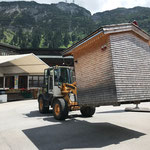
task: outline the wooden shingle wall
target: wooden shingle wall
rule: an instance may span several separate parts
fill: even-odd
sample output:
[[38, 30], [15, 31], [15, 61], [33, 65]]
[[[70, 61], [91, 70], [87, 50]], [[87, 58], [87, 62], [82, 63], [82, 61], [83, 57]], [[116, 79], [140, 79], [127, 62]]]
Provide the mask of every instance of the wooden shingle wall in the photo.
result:
[[150, 48], [148, 44], [148, 42], [144, 41], [132, 33], [124, 33], [120, 34], [115, 34], [110, 36], [111, 49], [113, 64], [114, 71], [115, 81], [117, 92], [117, 96], [118, 102], [127, 101], [136, 101], [150, 99]]
[[[75, 67], [77, 86], [77, 95], [78, 103], [81, 105], [92, 105], [97, 106], [114, 102], [116, 102], [116, 92], [113, 73], [112, 62], [110, 48], [110, 43], [109, 38], [110, 37], [106, 36], [101, 35], [103, 36], [98, 36], [94, 38], [82, 45], [76, 53], [74, 53]], [[108, 48], [102, 50], [102, 49], [104, 45]]]

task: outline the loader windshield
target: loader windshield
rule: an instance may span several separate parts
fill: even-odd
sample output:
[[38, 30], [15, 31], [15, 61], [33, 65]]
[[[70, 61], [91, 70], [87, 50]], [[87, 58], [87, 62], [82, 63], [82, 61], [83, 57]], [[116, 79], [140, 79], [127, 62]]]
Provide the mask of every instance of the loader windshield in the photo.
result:
[[62, 85], [62, 83], [67, 83], [71, 84], [72, 82], [72, 70], [68, 68], [59, 68], [54, 70], [54, 75], [55, 77], [54, 78], [55, 86], [60, 85]]

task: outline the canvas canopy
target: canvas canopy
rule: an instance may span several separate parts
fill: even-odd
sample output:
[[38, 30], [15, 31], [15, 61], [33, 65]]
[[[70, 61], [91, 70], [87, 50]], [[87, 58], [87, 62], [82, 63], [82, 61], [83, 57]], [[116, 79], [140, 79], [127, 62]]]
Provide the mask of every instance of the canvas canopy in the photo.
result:
[[0, 73], [5, 74], [42, 74], [44, 73], [44, 69], [48, 68], [49, 66], [35, 55], [31, 53], [32, 54], [15, 55], [4, 56], [0, 56]]

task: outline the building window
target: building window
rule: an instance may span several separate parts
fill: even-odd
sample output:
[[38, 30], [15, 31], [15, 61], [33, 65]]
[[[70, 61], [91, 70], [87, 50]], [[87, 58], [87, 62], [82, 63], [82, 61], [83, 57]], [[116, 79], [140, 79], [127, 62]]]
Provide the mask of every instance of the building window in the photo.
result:
[[5, 52], [2, 52], [1, 54], [2, 56], [6, 56], [9, 55]]
[[39, 87], [42, 87], [44, 83], [44, 76], [39, 76]]
[[25, 88], [26, 90], [27, 86], [27, 76], [19, 76], [18, 88]]
[[0, 88], [3, 88], [3, 77], [0, 77]]
[[44, 82], [44, 76], [29, 76], [29, 87], [42, 87]]
[[5, 87], [10, 89], [13, 88], [14, 88], [14, 76], [8, 76], [6, 77], [5, 78]]

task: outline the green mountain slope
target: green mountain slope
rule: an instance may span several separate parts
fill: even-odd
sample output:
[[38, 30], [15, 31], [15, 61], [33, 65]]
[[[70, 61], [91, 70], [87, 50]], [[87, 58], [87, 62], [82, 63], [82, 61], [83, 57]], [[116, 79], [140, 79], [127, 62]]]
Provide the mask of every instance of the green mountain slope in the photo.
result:
[[85, 9], [78, 6], [74, 4], [61, 3], [48, 5], [44, 4], [39, 4], [35, 2], [1, 2], [0, 5], [0, 41], [14, 45], [24, 47], [30, 47], [34, 48], [41, 47], [48, 47], [52, 48], [61, 47], [66, 47], [76, 41], [80, 39], [92, 31], [91, 25], [93, 26], [94, 23], [91, 17], [91, 13]]
[[18, 2], [0, 2], [0, 42], [6, 43], [24, 48], [40, 48], [38, 47], [45, 48], [64, 48], [69, 46], [75, 42], [79, 40], [93, 31], [97, 28], [103, 25], [108, 24], [128, 22], [132, 22], [133, 20], [137, 20], [140, 26], [146, 31], [150, 33], [150, 8], [136, 7], [131, 9], [119, 8], [114, 10], [97, 13], [93, 15], [87, 10], [77, 5], [72, 3], [70, 4], [62, 2], [55, 4], [47, 5], [49, 4], [39, 4], [35, 2], [28, 2], [20, 1]]
[[135, 20], [137, 21], [139, 26], [147, 32], [150, 33], [150, 8], [142, 7], [136, 7], [134, 8], [128, 9], [124, 8], [120, 8], [109, 11], [106, 11], [101, 13], [97, 13], [92, 16], [93, 20], [96, 24], [97, 26], [101, 26], [109, 24], [115, 24], [122, 23], [133, 22], [131, 21]]

